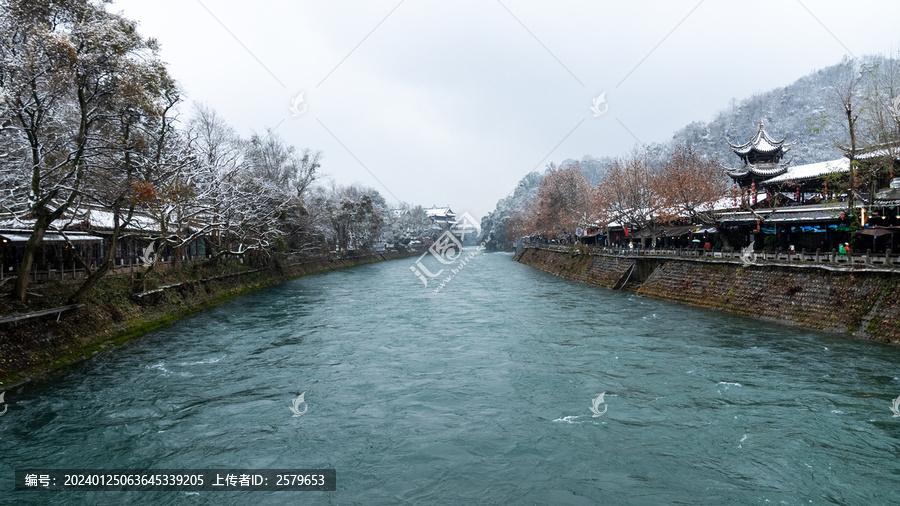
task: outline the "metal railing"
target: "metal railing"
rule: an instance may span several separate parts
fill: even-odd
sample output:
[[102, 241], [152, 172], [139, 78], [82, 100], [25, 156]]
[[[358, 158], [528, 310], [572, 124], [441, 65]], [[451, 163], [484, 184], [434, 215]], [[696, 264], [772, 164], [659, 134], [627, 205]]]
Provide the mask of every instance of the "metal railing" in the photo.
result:
[[[67, 262], [54, 262], [38, 270], [36, 262], [28, 275], [33, 283], [80, 280], [87, 278], [87, 273], [73, 261]], [[119, 257], [114, 260], [114, 267], [108, 271], [106, 276], [133, 272], [146, 269], [147, 265], [138, 257]], [[0, 263], [0, 287], [18, 276], [18, 264], [8, 265]], [[191, 264], [205, 261], [210, 257], [197, 255], [187, 255], [180, 261], [185, 264]], [[174, 263], [174, 259], [170, 256], [156, 261], [156, 268], [162, 270], [169, 268]], [[97, 265], [92, 265], [93, 269]]]
[[[50, 282], [73, 281], [87, 279], [87, 273], [73, 261], [66, 262], [54, 262], [39, 269], [36, 262], [28, 275], [32, 283], [38, 284]], [[131, 256], [129, 257], [117, 257], [114, 262], [114, 267], [107, 272], [107, 276], [132, 273], [144, 270], [148, 267], [139, 256]], [[7, 286], [17, 277], [19, 264], [12, 265], [0, 263], [0, 287]], [[324, 259], [329, 259], [335, 261], [353, 257], [359, 254], [372, 255], [380, 254], [376, 251], [360, 250], [352, 254], [345, 252], [333, 252], [323, 253], [321, 257], [309, 261], [320, 261]], [[380, 253], [399, 254], [419, 254], [425, 251], [426, 246], [399, 249], [390, 248]], [[210, 259], [212, 255], [192, 255], [188, 254], [181, 259], [180, 264], [190, 265], [204, 262]], [[158, 259], [154, 268], [158, 270], [165, 270], [170, 268], [176, 263], [172, 255]], [[240, 258], [235, 258], [234, 262], [241, 263], [245, 261]], [[97, 265], [91, 265], [92, 270]]]
[[702, 248], [618, 248], [537, 244], [524, 244], [523, 248], [535, 248], [559, 252], [571, 252], [576, 249], [585, 249], [592, 255], [636, 256], [663, 258], [686, 258], [758, 263], [762, 262], [787, 264], [823, 264], [868, 267], [881, 267], [893, 269], [900, 267], [900, 255], [887, 253], [873, 253], [869, 251], [862, 253], [850, 252], [841, 256], [838, 251], [823, 251], [809, 252], [803, 250], [796, 252], [749, 252], [718, 250], [706, 250]]

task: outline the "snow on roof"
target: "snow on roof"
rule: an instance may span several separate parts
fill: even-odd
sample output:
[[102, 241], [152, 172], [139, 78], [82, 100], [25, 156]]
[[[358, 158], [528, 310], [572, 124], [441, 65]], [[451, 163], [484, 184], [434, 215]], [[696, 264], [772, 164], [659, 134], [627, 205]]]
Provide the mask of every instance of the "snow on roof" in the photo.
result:
[[846, 203], [830, 203], [828, 204], [819, 204], [787, 207], [771, 209], [758, 209], [754, 211], [738, 211], [729, 213], [725, 213], [720, 216], [720, 221], [755, 221], [762, 218], [768, 221], [810, 221], [818, 219], [834, 219], [840, 216], [841, 213], [847, 211]]
[[710, 208], [713, 211], [719, 211], [733, 209], [739, 207], [739, 206], [735, 204], [736, 196], [728, 196], [730, 197], [725, 197], [713, 202]]
[[896, 147], [892, 149], [883, 148], [877, 149], [864, 153], [860, 153], [856, 155], [856, 159], [864, 160], [876, 158], [887, 157], [893, 157], [898, 160], [900, 160], [900, 155], [896, 154], [899, 151]]
[[784, 145], [786, 137], [779, 142], [770, 137], [764, 129], [764, 124], [760, 122], [758, 131], [749, 142], [737, 146], [726, 139], [729, 144], [735, 153], [741, 155], [745, 155], [754, 150], [758, 152], [770, 153], [783, 148], [785, 152], [792, 147], [795, 143]]
[[[95, 209], [89, 209], [86, 213], [85, 220], [89, 222], [91, 228], [96, 229], [101, 229], [112, 230], [114, 223], [114, 217], [113, 213], [108, 211]], [[146, 216], [135, 214], [127, 224], [125, 229], [130, 230], [153, 231], [159, 231], [159, 226], [155, 220]]]
[[32, 229], [34, 226], [36, 220], [22, 220], [16, 217], [10, 216], [4, 216], [5, 219], [0, 220], [0, 228], [8, 230], [13, 230]]
[[764, 131], [760, 131], [751, 141], [740, 147], [734, 150], [742, 154], [749, 153], [754, 147], [757, 151], [766, 152], [771, 152], [776, 150], [780, 146], [777, 142], [767, 139], [768, 135]]
[[[81, 209], [73, 215], [68, 215], [54, 222], [49, 231], [59, 228], [66, 229], [74, 225], [79, 225], [83, 222], [87, 222], [91, 230], [113, 230], [113, 213], [109, 211], [96, 209]], [[160, 231], [156, 220], [146, 215], [134, 214], [129, 222], [125, 225], [124, 230], [155, 232]], [[32, 230], [35, 224], [35, 219], [21, 219], [13, 217], [0, 220], [0, 228], [8, 230]]]
[[[57, 233], [46, 232], [43, 237], [42, 242], [47, 243], [82, 242], [102, 242], [102, 237], [92, 235], [82, 232], [66, 232], [65, 235]], [[0, 236], [4, 241], [14, 242], [26, 242], [31, 238], [31, 233], [0, 232]]]
[[789, 167], [785, 173], [764, 181], [765, 184], [801, 180], [813, 178], [828, 174], [839, 172], [841, 173], [850, 171], [850, 161], [846, 158], [839, 159], [804, 165]]
[[424, 210], [427, 216], [431, 217], [438, 216], [453, 216], [455, 215], [449, 207], [449, 206], [445, 207], [435, 207], [429, 208]]

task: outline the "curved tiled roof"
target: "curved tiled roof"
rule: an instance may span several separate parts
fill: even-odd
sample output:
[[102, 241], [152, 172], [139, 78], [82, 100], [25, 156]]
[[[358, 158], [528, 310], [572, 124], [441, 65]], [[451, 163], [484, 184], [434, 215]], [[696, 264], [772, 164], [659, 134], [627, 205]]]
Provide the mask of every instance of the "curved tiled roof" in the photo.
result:
[[743, 158], [753, 151], [760, 153], [774, 153], [780, 150], [786, 152], [795, 145], [797, 141], [791, 143], [785, 144], [786, 136], [778, 142], [774, 139], [765, 131], [763, 122], [760, 122], [758, 132], [746, 143], [740, 145], [736, 145], [726, 138], [726, 140], [734, 152]]
[[857, 198], [858, 199], [867, 205], [882, 206], [895, 206], [900, 205], [900, 188], [884, 188], [876, 192], [874, 200], [870, 201], [868, 195], [864, 195], [858, 192], [854, 192]]
[[788, 169], [789, 161], [786, 163], [770, 163], [748, 164], [738, 168], [726, 168], [727, 174], [733, 178], [741, 178], [751, 173], [763, 177], [771, 177], [778, 176], [785, 173]]
[[849, 172], [850, 168], [850, 162], [848, 158], [841, 158], [839, 159], [792, 167], [784, 173], [778, 176], [768, 180], [764, 183], [777, 183], [791, 181], [800, 181], [814, 178], [833, 173], [842, 173]]

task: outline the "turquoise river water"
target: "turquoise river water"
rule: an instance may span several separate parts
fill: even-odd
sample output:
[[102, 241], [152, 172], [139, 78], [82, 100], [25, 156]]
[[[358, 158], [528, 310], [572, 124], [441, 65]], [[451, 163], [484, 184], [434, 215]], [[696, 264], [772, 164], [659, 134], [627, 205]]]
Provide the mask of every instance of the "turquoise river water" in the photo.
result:
[[[893, 416], [892, 400], [900, 395], [900, 348], [669, 303], [570, 282], [513, 262], [507, 253], [478, 254], [436, 295], [409, 270], [415, 259], [399, 260], [303, 278], [263, 290], [182, 320], [72, 368], [64, 374], [5, 393], [8, 410], [0, 419], [0, 504], [724, 504], [883, 504], [900, 502], [900, 417]], [[209, 469], [335, 468], [338, 490], [328, 492], [44, 492], [12, 490], [15, 468]], [[292, 401], [304, 391], [303, 416], [293, 416]], [[595, 417], [591, 400], [604, 394]]]

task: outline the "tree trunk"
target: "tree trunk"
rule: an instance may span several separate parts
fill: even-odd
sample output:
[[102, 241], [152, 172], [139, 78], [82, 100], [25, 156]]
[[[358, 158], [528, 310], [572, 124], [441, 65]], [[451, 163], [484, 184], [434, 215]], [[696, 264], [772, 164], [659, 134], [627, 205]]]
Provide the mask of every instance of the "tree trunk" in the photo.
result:
[[113, 235], [109, 246], [106, 251], [103, 259], [98, 266], [88, 277], [75, 293], [69, 297], [68, 302], [70, 304], [80, 301], [112, 267], [114, 263], [114, 258], [117, 247], [118, 227]]
[[35, 223], [33, 231], [25, 246], [23, 258], [20, 264], [12, 295], [22, 303], [26, 303], [27, 299], [27, 290], [29, 283], [29, 275], [31, 271], [36, 253], [41, 244], [49, 224], [49, 220], [44, 216], [40, 216]]
[[107, 253], [97, 269], [93, 271], [75, 293], [69, 297], [68, 304], [72, 304], [81, 300], [111, 268], [113, 264], [113, 259], [111, 257], [114, 253], [116, 245], [115, 239], [113, 239], [111, 246], [107, 251]]
[[149, 278], [150, 274], [154, 272], [157, 262], [155, 258], [154, 260], [147, 269], [139, 273], [140, 275], [141, 287], [141, 291], [147, 291], [147, 282]]
[[855, 206], [855, 191], [857, 191], [858, 173], [858, 169], [855, 165], [856, 160], [855, 157], [857, 153], [856, 144], [855, 119], [853, 117], [849, 99], [845, 106], [845, 110], [848, 123], [848, 128], [850, 140], [850, 153], [849, 153], [851, 181], [851, 190], [849, 193], [848, 208], [852, 210]]
[[74, 294], [69, 297], [68, 304], [72, 304], [80, 301], [113, 266], [119, 238], [121, 226], [118, 212], [114, 212], [113, 219], [113, 229], [111, 238], [103, 259], [98, 266], [97, 269], [90, 273], [88, 277]]
[[173, 247], [173, 258], [172, 265], [173, 269], [177, 269], [181, 268], [184, 260], [182, 257], [184, 253], [184, 246], [179, 246], [177, 247]]

